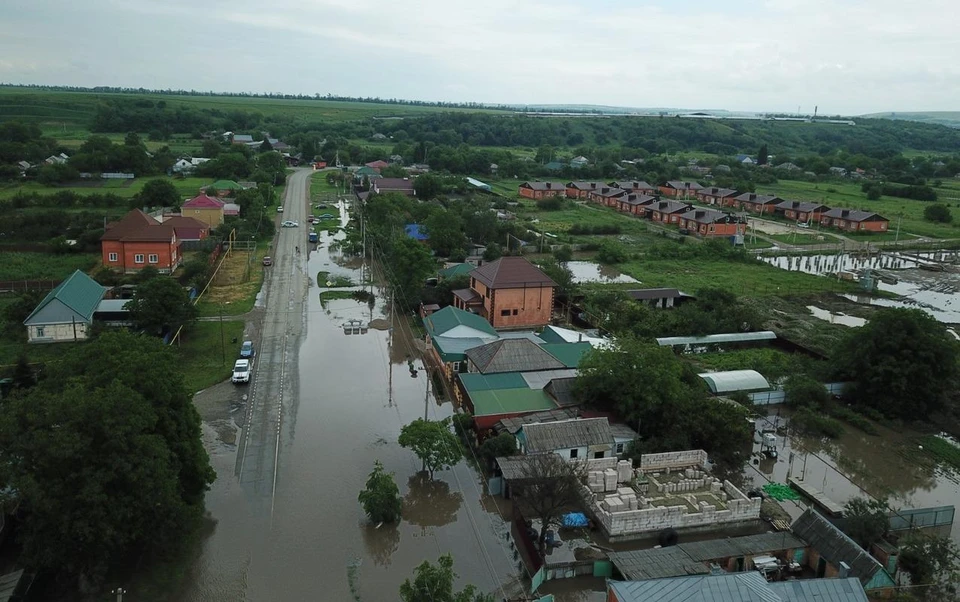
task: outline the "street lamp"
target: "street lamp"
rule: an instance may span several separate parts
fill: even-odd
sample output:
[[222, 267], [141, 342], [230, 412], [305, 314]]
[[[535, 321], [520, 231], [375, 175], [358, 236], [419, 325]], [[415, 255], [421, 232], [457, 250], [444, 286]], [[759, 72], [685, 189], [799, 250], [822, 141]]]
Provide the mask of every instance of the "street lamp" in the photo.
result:
[[114, 589], [111, 593], [115, 594], [117, 598], [117, 602], [122, 602], [122, 598], [125, 593], [128, 593], [122, 588], [117, 587], [119, 588]]

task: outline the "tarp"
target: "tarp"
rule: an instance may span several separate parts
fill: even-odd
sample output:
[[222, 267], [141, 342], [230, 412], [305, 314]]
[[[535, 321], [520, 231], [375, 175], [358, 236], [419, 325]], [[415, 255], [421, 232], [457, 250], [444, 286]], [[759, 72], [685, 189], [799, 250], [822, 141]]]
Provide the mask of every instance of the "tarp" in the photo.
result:
[[588, 519], [584, 513], [569, 513], [563, 516], [562, 525], [564, 527], [584, 527], [588, 526]]

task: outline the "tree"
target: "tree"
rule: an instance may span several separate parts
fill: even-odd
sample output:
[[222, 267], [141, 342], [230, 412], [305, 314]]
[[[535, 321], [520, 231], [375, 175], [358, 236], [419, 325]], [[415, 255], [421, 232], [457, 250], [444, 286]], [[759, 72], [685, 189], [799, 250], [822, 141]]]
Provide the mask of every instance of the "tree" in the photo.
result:
[[882, 195], [882, 190], [878, 187], [869, 187], [866, 192], [866, 198], [869, 200], [879, 200]]
[[437, 197], [442, 191], [442, 183], [438, 177], [429, 173], [425, 173], [418, 176], [414, 179], [414, 191], [419, 199], [425, 201], [431, 200]]
[[410, 448], [423, 463], [424, 469], [428, 471], [432, 480], [435, 471], [449, 468], [456, 464], [462, 458], [462, 452], [457, 438], [450, 428], [450, 418], [439, 421], [433, 421], [418, 419], [402, 427], [398, 442], [403, 448]]
[[606, 241], [600, 244], [597, 254], [597, 260], [605, 264], [614, 264], [621, 263], [627, 260], [629, 256], [626, 248], [618, 242], [610, 241]]
[[436, 271], [436, 264], [429, 251], [424, 245], [408, 237], [404, 236], [394, 242], [391, 254], [388, 259], [392, 285], [396, 293], [395, 302], [406, 308], [416, 307], [419, 302], [421, 292], [426, 278]]
[[927, 206], [924, 210], [924, 218], [929, 221], [941, 223], [948, 223], [952, 222], [952, 216], [950, 210], [945, 204], [937, 203]]
[[958, 343], [948, 336], [944, 327], [921, 309], [887, 308], [878, 311], [865, 326], [850, 331], [832, 356], [838, 377], [852, 382], [848, 397], [855, 403], [873, 408], [888, 416], [911, 420], [923, 419], [945, 406], [949, 392], [956, 389], [958, 370]]
[[568, 245], [564, 245], [553, 250], [552, 254], [556, 262], [561, 265], [564, 265], [573, 259], [573, 253], [572, 248]]
[[196, 318], [196, 308], [192, 303], [186, 290], [177, 281], [164, 277], [158, 277], [138, 285], [128, 306], [131, 318], [137, 328], [149, 333], [156, 334], [162, 332], [167, 328], [175, 328], [185, 324]]
[[846, 503], [844, 512], [845, 524], [844, 531], [864, 549], [869, 550], [871, 545], [883, 539], [889, 531], [888, 505], [886, 499], [873, 499], [855, 498]]
[[437, 209], [425, 221], [424, 225], [428, 236], [428, 245], [440, 256], [449, 256], [454, 250], [462, 250], [465, 242], [463, 231], [463, 222], [459, 215], [445, 209]]
[[508, 432], [492, 437], [487, 438], [480, 446], [478, 450], [479, 455], [490, 461], [494, 460], [495, 458], [514, 455], [518, 452], [517, 442], [515, 436]]
[[427, 561], [422, 562], [415, 570], [414, 580], [407, 579], [400, 585], [400, 597], [403, 602], [493, 602], [494, 597], [478, 593], [475, 586], [469, 585], [459, 592], [454, 591], [454, 582], [457, 576], [453, 569], [454, 562], [452, 556], [447, 553], [439, 557], [436, 566]]
[[22, 352], [19, 356], [12, 375], [13, 387], [16, 389], [28, 389], [32, 387], [36, 384], [36, 376], [33, 369], [30, 366], [28, 358], [26, 354]]
[[537, 541], [541, 554], [545, 553], [546, 532], [553, 526], [560, 526], [564, 514], [582, 504], [581, 484], [586, 481], [586, 464], [581, 462], [571, 462], [552, 452], [528, 454], [523, 457], [523, 462], [518, 468], [519, 476], [511, 480], [514, 501], [520, 508], [524, 516], [539, 519], [541, 523]]
[[960, 580], [960, 548], [947, 537], [933, 537], [918, 533], [912, 533], [902, 539], [900, 543], [899, 567], [909, 575], [912, 584], [925, 587], [917, 588], [917, 594], [920, 599], [932, 602], [944, 600], [956, 599]]
[[486, 247], [483, 254], [483, 259], [486, 261], [493, 261], [503, 256], [503, 250], [502, 246], [494, 242], [490, 242]]
[[223, 147], [216, 140], [208, 139], [203, 142], [201, 148], [201, 157], [212, 159], [217, 157], [220, 153]]
[[358, 498], [370, 520], [375, 523], [392, 523], [397, 521], [400, 517], [402, 503], [398, 488], [391, 474], [386, 473], [381, 462], [377, 459], [373, 470], [368, 477], [365, 488], [359, 493]]
[[830, 396], [823, 384], [806, 375], [799, 374], [790, 376], [787, 380], [784, 387], [785, 395], [785, 401], [789, 406], [797, 408], [805, 407], [817, 410], [824, 408], [830, 402]]
[[171, 180], [164, 178], [149, 180], [137, 195], [138, 205], [149, 207], [177, 207], [180, 203], [180, 194], [176, 187]]
[[768, 159], [769, 153], [767, 144], [762, 144], [759, 149], [758, 156], [757, 165], [765, 165], [768, 163]]

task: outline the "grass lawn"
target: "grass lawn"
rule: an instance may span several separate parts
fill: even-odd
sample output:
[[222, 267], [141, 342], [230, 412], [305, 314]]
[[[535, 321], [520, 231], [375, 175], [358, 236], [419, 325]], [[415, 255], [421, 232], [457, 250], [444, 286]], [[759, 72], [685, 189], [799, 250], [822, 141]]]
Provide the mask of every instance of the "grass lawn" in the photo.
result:
[[56, 255], [51, 253], [33, 252], [10, 252], [2, 251], [0, 263], [0, 281], [7, 280], [57, 280], [64, 279], [76, 270], [88, 271], [99, 261], [100, 256], [96, 254], [74, 254]]
[[746, 370], [755, 370], [770, 380], [788, 376], [803, 371], [812, 363], [822, 363], [801, 354], [792, 354], [784, 352], [772, 347], [760, 347], [758, 348], [741, 349], [685, 356], [688, 360], [700, 367], [717, 371]]
[[182, 360], [184, 382], [189, 392], [197, 392], [229, 378], [235, 360], [238, 356], [244, 328], [244, 322], [223, 320], [221, 336], [221, 322], [196, 322], [182, 332], [179, 345], [175, 344]]
[[[618, 212], [611, 208], [591, 204], [583, 205], [569, 201], [562, 209], [554, 211], [545, 211], [534, 208], [524, 207], [517, 213], [522, 219], [539, 220], [530, 225], [541, 231], [556, 235], [556, 239], [547, 238], [550, 243], [573, 243], [577, 244], [601, 242], [605, 240], [622, 236], [627, 237], [626, 243], [662, 241], [662, 237], [650, 231], [647, 221]], [[583, 227], [618, 226], [621, 234], [613, 235], [569, 234], [569, 230], [575, 225]]]
[[218, 316], [221, 312], [226, 316], [241, 315], [253, 309], [257, 294], [261, 289], [266, 268], [262, 264], [262, 258], [269, 253], [269, 243], [260, 243], [252, 258], [246, 251], [236, 251], [224, 260], [221, 268], [213, 282], [196, 305], [200, 316]]
[[12, 198], [19, 192], [45, 194], [53, 194], [64, 190], [68, 190], [81, 194], [113, 194], [126, 198], [132, 197], [142, 190], [143, 186], [148, 182], [155, 179], [169, 179], [177, 189], [183, 199], [187, 199], [196, 196], [202, 187], [210, 184], [214, 181], [209, 178], [190, 177], [184, 178], [168, 178], [164, 176], [153, 176], [128, 180], [104, 180], [76, 183], [63, 186], [45, 186], [36, 182], [28, 182], [16, 185], [5, 185], [0, 188], [0, 199]]
[[[762, 185], [758, 187], [758, 193], [772, 193], [790, 200], [819, 201], [833, 208], [861, 209], [877, 212], [890, 220], [889, 228], [891, 232], [889, 240], [894, 240], [898, 217], [902, 215], [901, 236], [905, 233], [937, 238], [951, 238], [960, 237], [960, 213], [956, 217], [956, 224], [937, 224], [923, 219], [923, 212], [930, 202], [884, 196], [874, 201], [866, 199], [866, 195], [860, 189], [860, 184], [852, 183], [826, 183], [780, 180], [776, 185]], [[951, 202], [950, 197], [960, 197], [960, 189], [954, 189], [952, 181], [937, 190], [940, 201], [956, 205], [956, 201]], [[864, 236], [863, 240], [887, 240], [886, 235], [872, 234], [863, 234], [854, 237]]]
[[[334, 185], [329, 184], [326, 180], [326, 177], [329, 172], [325, 171], [318, 171], [311, 176], [310, 189], [310, 198], [311, 204], [322, 202], [336, 202], [336, 197], [340, 194], [341, 189]], [[318, 211], [314, 209], [314, 214]]]

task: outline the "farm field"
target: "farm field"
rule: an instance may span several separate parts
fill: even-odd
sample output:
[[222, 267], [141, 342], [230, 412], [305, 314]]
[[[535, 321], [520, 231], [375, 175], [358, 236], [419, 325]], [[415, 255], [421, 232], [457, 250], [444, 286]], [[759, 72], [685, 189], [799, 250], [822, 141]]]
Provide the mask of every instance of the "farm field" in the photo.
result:
[[[166, 179], [166, 176], [154, 176], [129, 180], [103, 180], [77, 183], [73, 185], [59, 186], [46, 186], [36, 182], [31, 182], [15, 185], [0, 186], [0, 200], [12, 198], [20, 192], [28, 193], [49, 194], [67, 190], [80, 194], [113, 194], [127, 198], [134, 197], [150, 180], [159, 179]], [[191, 198], [199, 193], [201, 188], [212, 183], [214, 179], [208, 178], [188, 177], [186, 178], [170, 178], [184, 199]]]
[[0, 280], [57, 280], [65, 278], [76, 270], [88, 271], [95, 266], [100, 259], [99, 254], [88, 254], [74, 253], [62, 255], [55, 255], [50, 253], [32, 252], [8, 252], [0, 249]]

